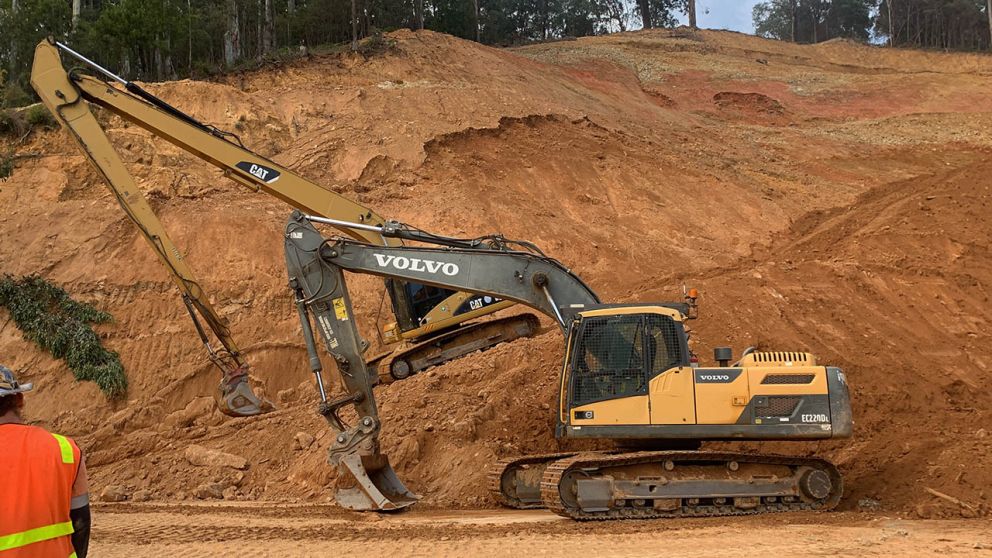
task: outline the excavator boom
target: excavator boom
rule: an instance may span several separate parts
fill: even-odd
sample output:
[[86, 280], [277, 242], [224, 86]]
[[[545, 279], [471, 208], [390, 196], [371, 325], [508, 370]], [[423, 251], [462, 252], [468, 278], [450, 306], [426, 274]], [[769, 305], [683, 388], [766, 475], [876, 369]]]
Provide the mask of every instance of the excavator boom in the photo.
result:
[[[100, 68], [123, 86], [123, 90], [97, 78], [74, 71], [66, 74], [59, 55], [60, 50], [86, 60], [63, 44], [44, 41], [37, 45], [31, 83], [51, 112], [74, 133], [74, 120], [91, 112], [82, 101], [102, 107], [162, 138], [222, 170], [227, 178], [257, 191], [262, 191], [300, 210], [316, 215], [371, 225], [382, 225], [386, 220], [370, 209], [305, 179], [288, 169], [242, 146], [237, 136], [203, 124], [147, 92], [135, 83], [124, 80]], [[105, 136], [102, 130], [89, 130], [77, 136], [80, 145], [97, 164], [114, 150], [108, 140], [105, 145], [94, 146], [92, 137]], [[368, 231], [342, 228], [341, 232], [359, 240], [374, 244], [399, 244]]]

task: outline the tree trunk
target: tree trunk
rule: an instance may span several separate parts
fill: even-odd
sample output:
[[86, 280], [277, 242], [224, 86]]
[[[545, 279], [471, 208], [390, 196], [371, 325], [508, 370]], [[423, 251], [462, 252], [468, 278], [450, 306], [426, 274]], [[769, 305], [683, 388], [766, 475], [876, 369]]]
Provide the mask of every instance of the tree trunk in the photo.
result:
[[417, 0], [418, 12], [417, 18], [418, 18], [417, 24], [419, 30], [424, 30], [424, 0]]
[[264, 13], [263, 36], [263, 49], [262, 54], [268, 54], [273, 50], [274, 44], [274, 36], [273, 9], [272, 0], [264, 0]]
[[[72, 26], [72, 30], [75, 31], [78, 25], [79, 18], [80, 18], [82, 0], [72, 0], [72, 17], [71, 22]], [[16, 0], [13, 1], [16, 3]]]
[[791, 42], [796, 43], [797, 39], [798, 13], [797, 0], [790, 0], [791, 29]]
[[164, 72], [167, 78], [173, 80], [177, 79], [177, 76], [171, 55], [172, 50], [171, 39], [171, 34], [166, 36], [165, 41], [165, 49], [163, 67], [164, 65]]
[[163, 59], [161, 49], [158, 44], [162, 38], [156, 35], [156, 43], [153, 52], [153, 60], [155, 71], [155, 75], [156, 81], [162, 81], [164, 73], [163, 66]]
[[358, 19], [357, 0], [351, 0], [351, 16], [352, 32], [351, 51], [358, 51]]
[[130, 59], [126, 53], [122, 55], [122, 59], [120, 67], [121, 71], [121, 77], [128, 79], [131, 74], [131, 70]]
[[475, 41], [481, 43], [481, 26], [480, 17], [479, 0], [474, 0], [475, 18]]
[[295, 0], [287, 0], [287, 33], [286, 35], [287, 39], [286, 44], [289, 48], [293, 46], [292, 33], [292, 23], [296, 8], [296, 4]]
[[652, 29], [652, 24], [650, 11], [649, 0], [638, 0], [638, 5], [644, 29]]
[[810, 9], [812, 18], [812, 22], [813, 44], [817, 44], [819, 41], [819, 28], [822, 18], [823, 14], [820, 7], [818, 6]]
[[192, 78], [192, 54], [193, 50], [192, 41], [192, 17], [191, 0], [187, 0], [187, 12], [188, 34], [188, 66], [187, 70]]
[[689, 26], [693, 29], [697, 29], [696, 3], [695, 0], [687, 0], [687, 9], [689, 22]]
[[[9, 66], [12, 72], [16, 66], [17, 58], [17, 41], [12, 38], [10, 42], [10, 47]], [[11, 0], [11, 14], [13, 20], [15, 18], [18, 11], [18, 0]]]
[[547, 0], [541, 0], [540, 4], [541, 26], [541, 37], [542, 41], [546, 41], [548, 37], [548, 22], [549, 18]]
[[224, 35], [225, 52], [224, 53], [226, 66], [230, 67], [234, 65], [241, 53], [240, 32], [237, 4], [236, 0], [226, 0], [227, 22], [227, 29]]
[[889, 36], [889, 46], [893, 48], [895, 44], [894, 25], [892, 3], [895, 0], [886, 0], [888, 16]]
[[990, 36], [990, 40], [989, 47], [992, 51], [992, 0], [987, 0], [987, 15], [989, 23]]

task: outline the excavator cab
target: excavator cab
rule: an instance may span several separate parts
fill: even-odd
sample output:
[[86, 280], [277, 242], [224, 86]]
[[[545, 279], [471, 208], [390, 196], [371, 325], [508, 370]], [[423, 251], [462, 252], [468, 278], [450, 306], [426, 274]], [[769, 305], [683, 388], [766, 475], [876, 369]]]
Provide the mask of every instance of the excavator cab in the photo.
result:
[[455, 291], [418, 283], [387, 279], [385, 282], [392, 306], [400, 331], [409, 331], [420, 327], [427, 319], [431, 311], [452, 295]]
[[567, 350], [562, 377], [560, 413], [557, 435], [561, 437], [643, 440], [648, 447], [663, 440], [794, 439], [817, 439], [850, 436], [851, 427], [850, 401], [844, 376], [839, 368], [818, 366], [812, 354], [800, 352], [751, 352], [730, 366], [726, 348], [716, 350], [720, 367], [692, 367], [684, 322], [689, 316], [680, 305], [666, 305], [600, 306], [577, 312], [568, 331]]
[[562, 395], [562, 425], [577, 421], [592, 424], [650, 424], [649, 390], [652, 380], [665, 370], [689, 366], [689, 353], [683, 321], [684, 316], [679, 309], [661, 305], [609, 305], [586, 310], [577, 314], [569, 329]]
[[512, 303], [490, 296], [463, 293], [450, 289], [414, 282], [386, 279], [385, 284], [396, 321], [388, 324], [383, 330], [384, 338], [389, 342], [398, 342], [404, 339], [416, 340], [437, 335], [441, 332], [460, 327], [469, 316], [482, 316], [500, 309], [509, 307]]

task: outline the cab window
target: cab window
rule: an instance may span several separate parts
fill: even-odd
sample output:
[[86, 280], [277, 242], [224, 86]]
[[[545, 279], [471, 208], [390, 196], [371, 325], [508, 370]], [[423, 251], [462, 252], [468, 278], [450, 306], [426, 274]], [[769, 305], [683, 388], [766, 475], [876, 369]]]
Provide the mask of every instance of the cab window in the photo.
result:
[[422, 325], [425, 316], [455, 291], [440, 288], [416, 283], [405, 283], [405, 288], [407, 292], [408, 298], [412, 306], [412, 313], [418, 324]]
[[649, 377], [653, 377], [667, 370], [680, 365], [682, 361], [682, 348], [679, 334], [676, 328], [676, 323], [671, 317], [648, 313], [645, 317], [646, 325], [646, 349], [649, 365]]
[[574, 354], [572, 377], [572, 404], [575, 406], [597, 401], [643, 394], [647, 391], [645, 372], [645, 321], [643, 315], [623, 315], [619, 316], [585, 318], [579, 329]]

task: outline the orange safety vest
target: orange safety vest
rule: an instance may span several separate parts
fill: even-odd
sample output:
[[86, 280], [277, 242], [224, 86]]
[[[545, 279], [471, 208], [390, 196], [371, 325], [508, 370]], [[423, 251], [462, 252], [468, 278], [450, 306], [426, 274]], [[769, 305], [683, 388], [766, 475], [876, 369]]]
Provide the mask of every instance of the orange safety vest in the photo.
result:
[[70, 536], [73, 532], [70, 516], [70, 503], [73, 487], [80, 464], [80, 450], [72, 440], [37, 427], [18, 424], [2, 424], [0, 428], [0, 540], [0, 558], [76, 558]]

